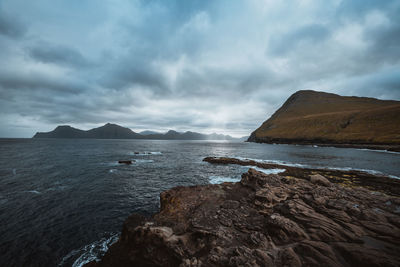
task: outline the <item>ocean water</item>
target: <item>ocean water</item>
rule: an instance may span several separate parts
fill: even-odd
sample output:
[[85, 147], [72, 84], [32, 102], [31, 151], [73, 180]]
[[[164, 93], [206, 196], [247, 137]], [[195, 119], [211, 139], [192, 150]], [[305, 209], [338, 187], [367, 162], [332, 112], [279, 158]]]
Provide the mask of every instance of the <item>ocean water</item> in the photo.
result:
[[[205, 156], [222, 156], [252, 159], [289, 165], [324, 168], [359, 169], [378, 174], [390, 175], [394, 178], [400, 177], [400, 153], [388, 153], [381, 151], [306, 146], [258, 144], [241, 142], [207, 141], [107, 140], [63, 139], [0, 139], [0, 266], [80, 266], [101, 256], [112, 243], [116, 241], [124, 220], [131, 213], [151, 214], [159, 210], [159, 192], [180, 185], [184, 186], [232, 181], [239, 181], [242, 173], [247, 171], [248, 167], [227, 165], [213, 165], [201, 161]], [[117, 160], [136, 160], [132, 165], [119, 165]], [[276, 169], [268, 172], [278, 173], [283, 170]]]

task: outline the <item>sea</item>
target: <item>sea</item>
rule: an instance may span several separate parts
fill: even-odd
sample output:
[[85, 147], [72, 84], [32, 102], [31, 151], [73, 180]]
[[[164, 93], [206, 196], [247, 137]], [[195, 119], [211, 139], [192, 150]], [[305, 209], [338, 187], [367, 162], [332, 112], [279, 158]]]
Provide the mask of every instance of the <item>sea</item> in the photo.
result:
[[[140, 213], [144, 215], [151, 215], [159, 210], [159, 193], [176, 186], [185, 186], [240, 181], [241, 174], [248, 170], [249, 166], [223, 165], [214, 165], [202, 161], [206, 156], [231, 157], [281, 164], [289, 166], [362, 170], [379, 175], [386, 175], [398, 180], [400, 176], [400, 153], [372, 150], [295, 145], [278, 145], [228, 141], [132, 140], [54, 139], [0, 139], [0, 266], [82, 266], [86, 263], [100, 258], [107, 250], [110, 245], [117, 241], [124, 221], [131, 213]], [[118, 160], [134, 160], [131, 165], [118, 164]], [[268, 173], [280, 173], [281, 169], [264, 171]]]

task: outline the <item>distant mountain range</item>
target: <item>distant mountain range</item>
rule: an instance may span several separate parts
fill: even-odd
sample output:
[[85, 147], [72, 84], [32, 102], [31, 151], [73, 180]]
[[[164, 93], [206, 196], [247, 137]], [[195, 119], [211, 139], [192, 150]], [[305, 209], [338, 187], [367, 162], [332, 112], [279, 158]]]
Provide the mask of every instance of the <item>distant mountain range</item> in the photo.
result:
[[152, 131], [144, 131], [140, 133], [137, 133], [128, 128], [123, 127], [115, 124], [108, 123], [103, 126], [85, 131], [66, 125], [56, 127], [53, 131], [47, 132], [39, 132], [34, 135], [33, 138], [82, 138], [105, 139], [143, 139], [166, 140], [244, 140], [248, 137], [239, 138], [235, 138], [228, 135], [218, 134], [215, 133], [211, 134], [203, 134], [189, 131], [182, 133], [171, 130], [166, 133], [160, 133]]
[[296, 92], [266, 121], [257, 129], [252, 133], [248, 140], [252, 142], [273, 143], [294, 143], [299, 144], [304, 143], [325, 144], [329, 143], [334, 144], [365, 144], [400, 145], [400, 101], [382, 100], [364, 97], [356, 97], [342, 96], [329, 93], [306, 90]]

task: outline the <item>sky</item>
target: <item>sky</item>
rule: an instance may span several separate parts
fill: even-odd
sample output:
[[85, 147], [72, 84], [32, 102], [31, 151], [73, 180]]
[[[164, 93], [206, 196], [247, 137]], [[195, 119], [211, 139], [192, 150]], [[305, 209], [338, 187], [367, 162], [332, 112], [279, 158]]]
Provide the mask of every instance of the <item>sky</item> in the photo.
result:
[[165, 131], [169, 129], [184, 131], [188, 130], [206, 133], [216, 132], [238, 136], [248, 135], [279, 108], [290, 95], [299, 90], [309, 89], [340, 94], [400, 100], [400, 0], [315, 1], [311, 0], [284, 1], [272, 0], [165, 0], [161, 1], [153, 0], [64, 0], [0, 0], [0, 137], [32, 137], [36, 131], [50, 131], [58, 125], [69, 125], [83, 129], [98, 127], [108, 122], [120, 124], [135, 131], [150, 130]]

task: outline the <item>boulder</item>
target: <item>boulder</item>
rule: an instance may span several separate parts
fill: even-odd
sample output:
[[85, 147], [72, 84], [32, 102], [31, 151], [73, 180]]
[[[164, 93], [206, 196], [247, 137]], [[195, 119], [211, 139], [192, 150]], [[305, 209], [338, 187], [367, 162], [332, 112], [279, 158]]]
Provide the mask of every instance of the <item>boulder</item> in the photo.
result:
[[319, 174], [314, 174], [316, 175], [311, 175], [310, 178], [310, 182], [314, 184], [317, 184], [325, 186], [330, 186], [331, 184], [329, 180], [323, 176]]

